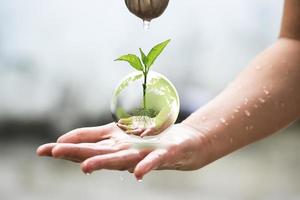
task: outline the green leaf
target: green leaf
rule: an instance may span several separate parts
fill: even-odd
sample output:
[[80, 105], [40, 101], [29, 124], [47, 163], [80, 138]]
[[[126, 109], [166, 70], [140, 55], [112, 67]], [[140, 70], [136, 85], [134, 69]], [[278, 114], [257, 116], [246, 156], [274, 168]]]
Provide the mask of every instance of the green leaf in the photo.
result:
[[129, 55], [124, 55], [114, 61], [125, 61], [129, 63], [132, 67], [139, 71], [143, 71], [143, 66], [139, 58], [140, 57], [135, 56], [137, 55], [131, 54], [127, 54]]
[[146, 68], [147, 68], [147, 64], [148, 60], [147, 57], [141, 48], [139, 48], [142, 60], [143, 63]]
[[168, 44], [171, 40], [170, 39], [168, 40], [163, 42], [153, 47], [147, 56], [148, 62], [147, 60], [147, 65], [145, 65], [149, 68], [151, 67], [157, 58], [162, 52], [164, 49]]

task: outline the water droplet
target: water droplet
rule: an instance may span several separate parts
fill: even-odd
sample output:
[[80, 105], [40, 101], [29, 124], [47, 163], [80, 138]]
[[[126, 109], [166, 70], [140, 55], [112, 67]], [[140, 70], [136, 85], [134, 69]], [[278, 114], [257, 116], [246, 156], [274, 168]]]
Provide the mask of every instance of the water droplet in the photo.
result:
[[234, 115], [231, 115], [231, 118], [234, 119], [235, 118]]
[[234, 112], [238, 113], [239, 111], [240, 110], [236, 108], [235, 107]]
[[251, 115], [251, 113], [247, 110], [244, 111], [244, 112], [247, 117], [250, 117]]
[[262, 103], [265, 103], [265, 100], [262, 98], [257, 99]]
[[217, 123], [215, 127], [218, 128], [219, 126]]
[[207, 131], [209, 131], [211, 130], [207, 127], [205, 127], [206, 132]]
[[124, 177], [122, 175], [118, 176], [120, 177], [120, 181], [124, 182], [122, 181], [124, 181]]
[[230, 138], [230, 143], [233, 143], [233, 138]]
[[247, 105], [249, 101], [249, 99], [247, 98], [244, 99], [244, 104]]
[[217, 139], [218, 139], [218, 137], [215, 133], [214, 138]]
[[224, 118], [220, 118], [221, 123], [222, 123], [227, 126], [229, 125], [225, 119]]
[[87, 177], [88, 176], [92, 173], [86, 173]]
[[236, 107], [239, 109], [242, 107], [238, 106]]
[[271, 69], [274, 67], [272, 63], [270, 66]]
[[141, 179], [136, 180], [140, 183], [144, 180]]
[[266, 95], [269, 95], [271, 93], [267, 90], [265, 89], [263, 90]]
[[207, 119], [204, 115], [201, 119], [203, 120], [201, 121], [205, 121]]
[[224, 118], [220, 118], [220, 120], [222, 123], [226, 123], [226, 120]]
[[254, 128], [253, 125], [248, 125], [250, 126], [246, 126], [245, 129], [248, 131], [253, 129]]
[[255, 103], [253, 107], [255, 108], [258, 108], [258, 105], [256, 104]]
[[256, 68], [256, 70], [259, 70], [263, 67], [261, 65], [257, 65]]
[[150, 28], [150, 21], [144, 20], [143, 22], [143, 26], [144, 30], [149, 30]]

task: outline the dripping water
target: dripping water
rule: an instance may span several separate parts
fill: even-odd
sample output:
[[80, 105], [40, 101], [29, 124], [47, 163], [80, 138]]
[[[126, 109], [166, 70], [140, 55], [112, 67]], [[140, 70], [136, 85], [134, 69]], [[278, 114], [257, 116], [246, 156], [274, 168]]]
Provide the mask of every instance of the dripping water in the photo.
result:
[[149, 30], [150, 28], [150, 21], [146, 20], [143, 21], [143, 26], [144, 30]]

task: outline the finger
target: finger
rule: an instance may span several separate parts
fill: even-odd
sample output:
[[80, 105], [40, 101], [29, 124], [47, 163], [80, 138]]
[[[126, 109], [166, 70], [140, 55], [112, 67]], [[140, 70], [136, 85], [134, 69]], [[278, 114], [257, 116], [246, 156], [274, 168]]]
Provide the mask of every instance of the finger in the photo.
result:
[[144, 129], [139, 128], [137, 129], [131, 130], [127, 130], [126, 132], [127, 134], [140, 135], [142, 132], [143, 134]]
[[60, 143], [92, 143], [97, 142], [101, 140], [109, 138], [116, 127], [114, 123], [111, 123], [106, 125], [97, 127], [81, 128], [73, 130], [65, 134], [59, 138], [58, 138], [57, 142]]
[[148, 128], [150, 129], [146, 129], [145, 132], [144, 130], [140, 136], [143, 137], [147, 136], [154, 135], [155, 131], [154, 129]]
[[131, 126], [129, 126], [117, 123], [117, 126], [120, 128], [125, 131], [129, 130], [133, 130]]
[[42, 156], [52, 156], [52, 150], [56, 145], [58, 143], [49, 143], [47, 144], [41, 145], [36, 151], [37, 155]]
[[104, 169], [121, 170], [127, 170], [131, 168], [137, 164], [142, 158], [142, 154], [137, 150], [129, 149], [131, 150], [125, 150], [105, 155], [101, 155], [90, 158], [84, 161], [81, 165], [82, 171], [85, 173], [90, 173], [96, 170]]
[[124, 118], [126, 119], [120, 119], [118, 122], [119, 124], [128, 125], [132, 124], [132, 119], [128, 118]]
[[52, 150], [52, 156], [56, 158], [64, 159], [72, 161], [81, 162], [88, 158], [93, 157], [97, 155], [107, 154], [109, 153], [113, 153], [117, 151], [119, 151], [123, 148], [121, 146], [117, 147], [107, 146], [100, 145], [96, 143], [97, 144], [59, 144], [55, 146]]
[[134, 173], [137, 179], [138, 180], [142, 180], [145, 174], [146, 174], [152, 170], [156, 169], [157, 168], [161, 165], [164, 160], [167, 151], [163, 149], [158, 149], [148, 154], [143, 160], [139, 162], [135, 168]]

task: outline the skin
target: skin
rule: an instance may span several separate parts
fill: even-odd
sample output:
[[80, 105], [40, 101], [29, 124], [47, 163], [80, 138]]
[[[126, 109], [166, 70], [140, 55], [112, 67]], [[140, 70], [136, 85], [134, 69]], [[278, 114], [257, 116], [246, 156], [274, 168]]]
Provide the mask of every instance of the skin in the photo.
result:
[[37, 151], [37, 155], [65, 159], [81, 163], [82, 172], [89, 173], [101, 169], [126, 170], [133, 172], [137, 179], [142, 179], [144, 175], [153, 170], [169, 169], [174, 170], [196, 170], [246, 145], [259, 140], [285, 127], [300, 117], [300, 0], [286, 0], [280, 35], [277, 41], [270, 47], [257, 56], [237, 77], [226, 89], [210, 102], [198, 110], [181, 123], [170, 128], [154, 138], [146, 139], [127, 135], [114, 123], [98, 127], [76, 129], [60, 137], [56, 143], [51, 143], [40, 146]]

